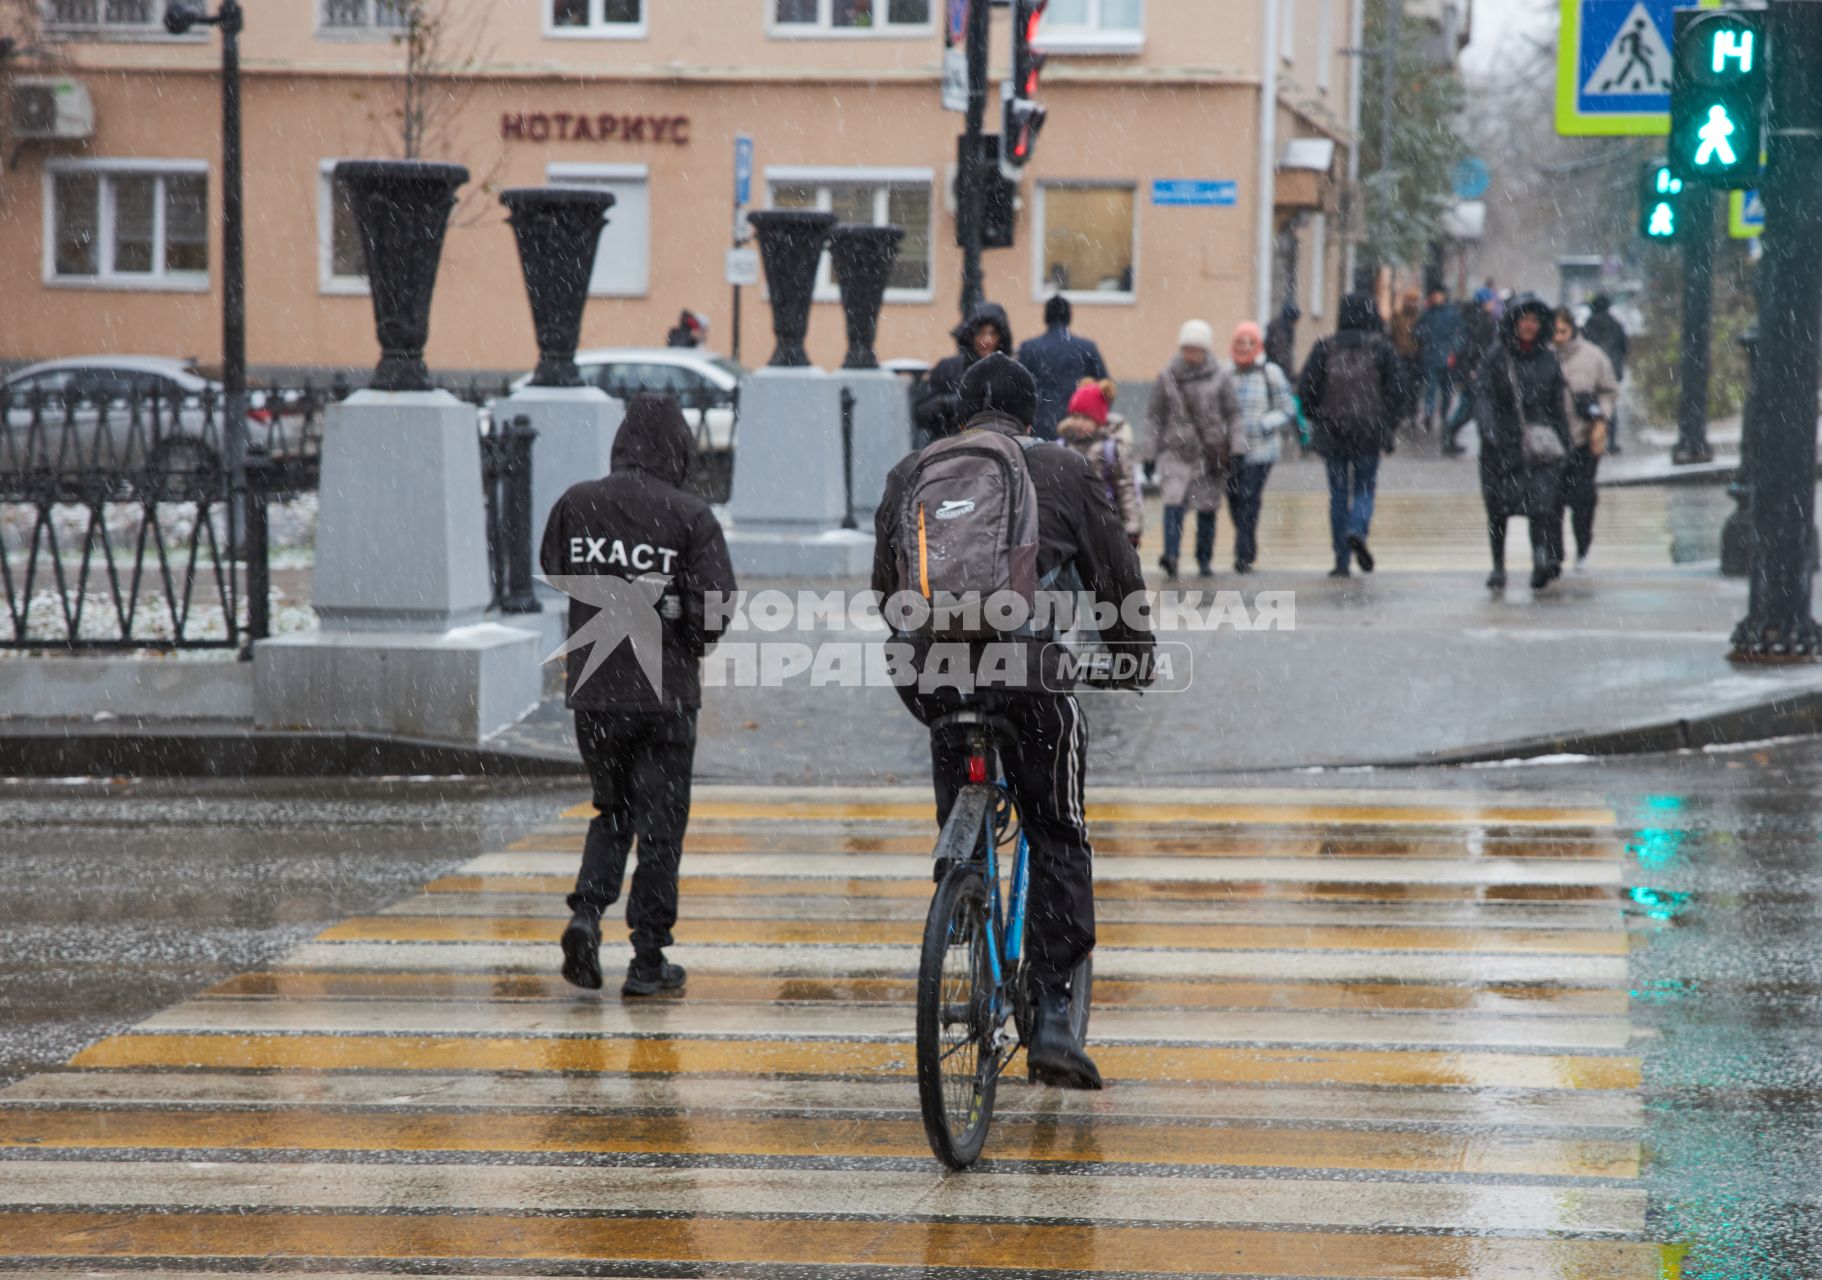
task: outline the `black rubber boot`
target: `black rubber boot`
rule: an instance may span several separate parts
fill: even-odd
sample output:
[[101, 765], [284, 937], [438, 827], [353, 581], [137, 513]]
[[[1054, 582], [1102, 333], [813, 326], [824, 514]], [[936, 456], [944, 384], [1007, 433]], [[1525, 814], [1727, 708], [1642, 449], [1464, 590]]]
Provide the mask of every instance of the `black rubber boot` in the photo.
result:
[[1097, 1091], [1103, 1088], [1101, 1076], [1094, 1062], [1076, 1042], [1070, 1026], [1068, 993], [1046, 988], [1039, 991], [1037, 1016], [1031, 1039], [1026, 1051], [1030, 1073], [1038, 1084], [1067, 1089]]
[[600, 932], [599, 915], [591, 911], [577, 911], [562, 934], [561, 943], [564, 958], [561, 975], [572, 985], [588, 990], [598, 990], [604, 985], [599, 959]]
[[655, 958], [637, 957], [630, 962], [621, 990], [622, 996], [643, 997], [681, 990], [685, 984], [687, 975], [683, 967], [665, 961], [661, 953]]

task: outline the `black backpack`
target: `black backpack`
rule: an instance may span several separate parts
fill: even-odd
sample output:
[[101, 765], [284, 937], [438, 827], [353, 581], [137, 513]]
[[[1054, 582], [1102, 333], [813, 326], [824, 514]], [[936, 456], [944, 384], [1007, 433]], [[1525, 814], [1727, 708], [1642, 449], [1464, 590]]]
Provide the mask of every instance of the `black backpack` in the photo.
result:
[[1375, 346], [1371, 341], [1332, 345], [1328, 353], [1326, 382], [1322, 399], [1321, 414], [1329, 431], [1339, 438], [1364, 444], [1377, 442], [1385, 414], [1385, 398]]

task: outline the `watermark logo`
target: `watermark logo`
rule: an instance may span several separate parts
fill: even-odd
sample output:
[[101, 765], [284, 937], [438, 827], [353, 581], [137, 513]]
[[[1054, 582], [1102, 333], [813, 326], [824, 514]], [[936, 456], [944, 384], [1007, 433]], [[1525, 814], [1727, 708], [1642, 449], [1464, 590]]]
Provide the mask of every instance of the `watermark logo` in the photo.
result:
[[608, 574], [547, 576], [541, 579], [570, 599], [598, 611], [543, 661], [550, 662], [587, 648], [589, 652], [573, 686], [578, 692], [623, 643], [630, 645], [633, 658], [656, 696], [662, 696], [663, 612], [661, 605], [670, 578], [649, 574], [630, 579]]

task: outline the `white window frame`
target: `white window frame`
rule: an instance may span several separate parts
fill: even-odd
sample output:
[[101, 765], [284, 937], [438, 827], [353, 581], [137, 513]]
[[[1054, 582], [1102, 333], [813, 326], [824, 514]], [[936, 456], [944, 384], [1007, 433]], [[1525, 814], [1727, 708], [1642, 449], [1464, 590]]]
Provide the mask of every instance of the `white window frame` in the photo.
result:
[[[833, 25], [833, 0], [818, 0], [818, 17], [815, 23], [781, 23], [776, 20], [777, 0], [760, 0], [767, 38], [782, 40], [842, 40], [849, 39], [882, 40], [927, 38], [936, 34], [947, 0], [928, 0], [928, 17], [922, 24], [885, 23], [871, 27], [837, 27]], [[890, 0], [876, 0], [883, 6]]]
[[[42, 281], [46, 288], [146, 292], [208, 293], [211, 288], [210, 271], [167, 273], [163, 267], [166, 245], [166, 203], [163, 181], [159, 183], [153, 209], [152, 239], [155, 271], [151, 273], [118, 273], [111, 270], [114, 251], [115, 203], [106, 180], [114, 175], [201, 176], [212, 186], [210, 164], [202, 159], [94, 159], [60, 158], [47, 161], [43, 168], [42, 231]], [[102, 179], [97, 212], [98, 274], [94, 276], [60, 276], [56, 270], [57, 226], [56, 177], [72, 173], [93, 173]], [[211, 213], [205, 196], [205, 220]], [[212, 259], [215, 249], [211, 243], [208, 256]]]
[[[158, 16], [149, 23], [123, 23], [100, 20], [90, 23], [65, 23], [54, 20], [52, 0], [40, 0], [40, 11], [45, 36], [51, 39], [97, 41], [160, 41], [186, 43], [201, 43], [209, 36], [206, 28], [196, 28], [181, 36], [172, 35], [163, 25], [163, 16], [168, 0], [152, 0], [152, 9]], [[98, 13], [105, 7], [105, 0], [96, 0]]]
[[1063, 25], [1044, 20], [1040, 22], [1034, 44], [1039, 51], [1047, 53], [1093, 55], [1141, 53], [1145, 47], [1145, 0], [1140, 0], [1140, 18], [1138, 28], [1108, 28], [1103, 25], [1102, 8], [1105, 0], [1088, 0], [1090, 18], [1087, 23]]
[[[818, 207], [827, 209], [831, 203], [827, 189], [831, 186], [879, 186], [879, 200], [886, 200], [885, 187], [890, 184], [928, 186], [930, 194], [930, 224], [927, 229], [931, 251], [929, 286], [923, 289], [887, 288], [884, 297], [885, 304], [929, 304], [935, 300], [937, 211], [941, 197], [936, 170], [922, 167], [861, 167], [786, 166], [765, 168], [764, 176], [766, 208], [774, 208], [775, 189], [780, 186], [810, 186], [822, 189]], [[840, 302], [840, 292], [832, 277], [829, 257], [826, 251], [819, 269], [813, 301], [819, 302]]]
[[317, 184], [319, 293], [324, 295], [367, 296], [371, 293], [369, 279], [365, 276], [334, 275], [333, 247], [334, 171], [339, 161], [335, 159], [323, 159], [319, 164]]
[[[623, 298], [646, 298], [650, 296], [653, 260], [652, 248], [653, 230], [649, 215], [652, 207], [651, 168], [646, 164], [623, 164], [572, 162], [552, 162], [546, 165], [546, 181], [552, 185], [597, 185], [602, 181], [639, 182], [645, 184], [648, 216], [645, 250], [645, 283], [641, 289], [596, 289], [591, 275], [588, 297]], [[610, 223], [614, 212], [610, 208], [608, 215]]]
[[661, 0], [640, 0], [640, 17], [637, 23], [615, 22], [610, 23], [603, 20], [604, 6], [603, 0], [589, 0], [589, 24], [581, 27], [557, 25], [554, 20], [554, 0], [538, 0], [544, 36], [553, 39], [610, 40], [645, 40], [648, 36], [650, 7]]
[[1313, 318], [1319, 318], [1325, 315], [1327, 304], [1328, 262], [1328, 239], [1327, 214], [1318, 211], [1311, 218], [1310, 247], [1311, 269], [1306, 273], [1309, 280], [1307, 313]]
[[379, 40], [391, 40], [399, 37], [408, 30], [405, 25], [395, 26], [379, 24], [373, 20], [380, 0], [361, 0], [365, 7], [367, 15], [366, 21], [357, 25], [331, 25], [326, 21], [329, 0], [313, 0], [316, 8], [316, 34], [319, 39], [360, 41]]
[[1319, 92], [1327, 95], [1332, 85], [1332, 73], [1337, 51], [1334, 45], [1334, 0], [1317, 0], [1320, 4], [1318, 26], [1318, 61], [1316, 81]]
[[1296, 0], [1280, 0], [1280, 24], [1279, 39], [1281, 60], [1287, 65], [1294, 64], [1296, 53]]
[[1062, 290], [1061, 295], [1075, 305], [1102, 306], [1136, 306], [1140, 290], [1141, 271], [1140, 254], [1142, 244], [1140, 184], [1136, 179], [1116, 178], [1102, 179], [1077, 178], [1073, 179], [1039, 179], [1034, 184], [1031, 225], [1031, 301], [1042, 303], [1058, 293], [1051, 285], [1046, 272], [1045, 245], [1047, 234], [1047, 197], [1050, 189], [1131, 189], [1133, 198], [1132, 257], [1131, 262], [1133, 281], [1131, 290], [1123, 292], [1106, 292], [1098, 290]]

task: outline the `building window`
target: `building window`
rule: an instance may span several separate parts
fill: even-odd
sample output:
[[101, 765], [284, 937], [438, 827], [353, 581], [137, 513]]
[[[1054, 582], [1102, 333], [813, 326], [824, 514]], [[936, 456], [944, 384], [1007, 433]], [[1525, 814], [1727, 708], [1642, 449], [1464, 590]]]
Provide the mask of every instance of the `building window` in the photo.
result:
[[766, 0], [771, 32], [776, 35], [924, 35], [931, 31], [933, 0]]
[[324, 293], [365, 294], [369, 292], [365, 257], [353, 211], [353, 206], [346, 189], [334, 180], [335, 159], [320, 162], [318, 181], [318, 236], [319, 290]]
[[1037, 31], [1037, 45], [1046, 52], [1108, 53], [1139, 52], [1143, 47], [1143, 0], [1052, 0]]
[[650, 290], [651, 229], [649, 168], [643, 165], [551, 164], [547, 169], [547, 180], [555, 185], [601, 187], [615, 195], [615, 203], [608, 213], [608, 221], [600, 236], [590, 282], [590, 296], [619, 297], [646, 297]]
[[547, 35], [622, 38], [642, 38], [646, 35], [645, 16], [645, 0], [543, 0], [547, 22]]
[[1074, 299], [1090, 302], [1131, 302], [1136, 292], [1136, 186], [1127, 183], [1039, 182], [1036, 195], [1034, 299], [1059, 291]]
[[[933, 176], [930, 170], [805, 170], [769, 169], [767, 175], [772, 209], [816, 209], [835, 213], [841, 222], [865, 225], [897, 225], [907, 232], [887, 286], [887, 302], [927, 302], [932, 298]], [[818, 273], [816, 295], [818, 301], [838, 301], [840, 294], [829, 254], [825, 253]]]
[[44, 11], [46, 26], [52, 30], [69, 29], [128, 34], [164, 34], [163, 19], [168, 0], [46, 0]]
[[52, 164], [46, 172], [45, 231], [46, 283], [90, 284], [126, 288], [207, 288], [208, 263], [207, 166], [200, 162], [184, 162], [179, 166], [129, 162], [75, 163]]
[[326, 34], [391, 34], [404, 30], [409, 24], [411, 0], [320, 0], [319, 17], [321, 31]]

